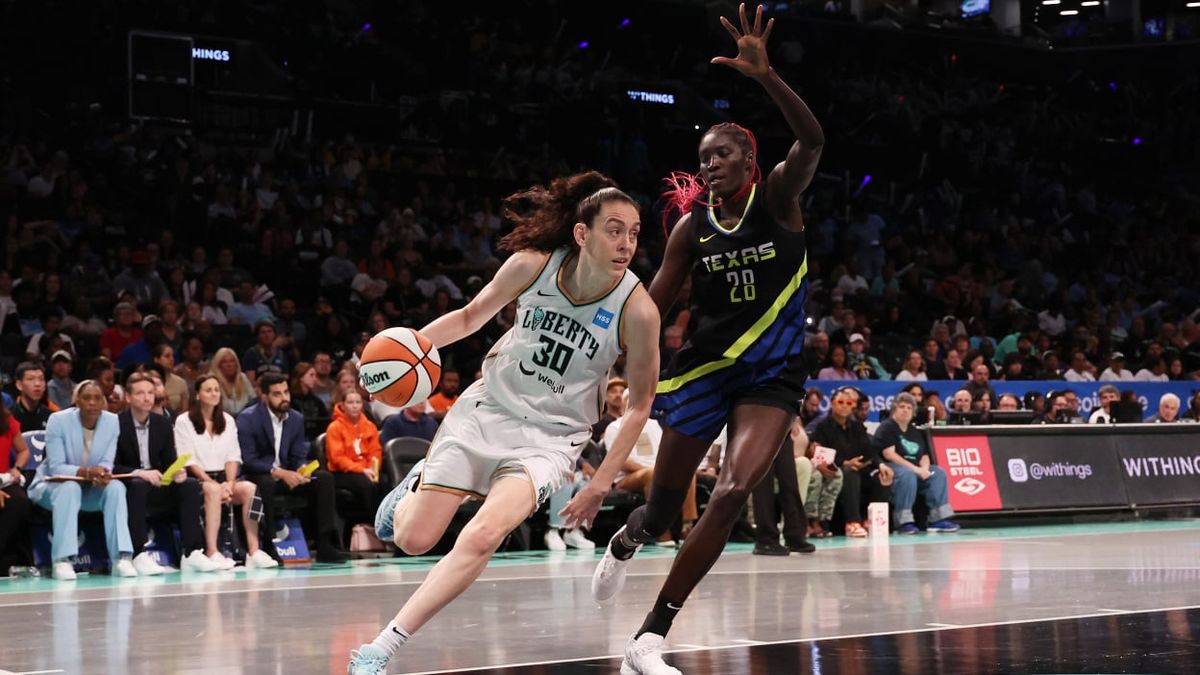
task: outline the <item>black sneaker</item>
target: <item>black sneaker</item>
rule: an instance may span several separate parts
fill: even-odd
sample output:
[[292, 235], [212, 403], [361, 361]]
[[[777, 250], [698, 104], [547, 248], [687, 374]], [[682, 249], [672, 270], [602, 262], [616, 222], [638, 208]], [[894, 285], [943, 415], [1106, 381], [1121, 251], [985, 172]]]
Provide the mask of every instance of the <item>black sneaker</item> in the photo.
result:
[[756, 543], [752, 553], [756, 555], [781, 556], [789, 556], [789, 550], [777, 542], [760, 542]]
[[330, 545], [318, 546], [316, 561], [320, 563], [330, 563], [335, 564], [347, 562], [347, 555], [335, 547]]
[[803, 553], [812, 553], [816, 551], [815, 545], [807, 541], [803, 541], [799, 542], [791, 542], [787, 543], [786, 547], [790, 552]]

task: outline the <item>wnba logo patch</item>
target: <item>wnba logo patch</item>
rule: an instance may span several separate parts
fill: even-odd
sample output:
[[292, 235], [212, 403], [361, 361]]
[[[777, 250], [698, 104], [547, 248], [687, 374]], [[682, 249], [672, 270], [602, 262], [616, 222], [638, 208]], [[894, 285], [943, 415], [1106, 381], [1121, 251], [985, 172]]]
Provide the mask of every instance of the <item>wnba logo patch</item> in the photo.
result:
[[593, 324], [605, 329], [609, 328], [614, 318], [614, 314], [602, 308], [597, 310], [592, 322]]

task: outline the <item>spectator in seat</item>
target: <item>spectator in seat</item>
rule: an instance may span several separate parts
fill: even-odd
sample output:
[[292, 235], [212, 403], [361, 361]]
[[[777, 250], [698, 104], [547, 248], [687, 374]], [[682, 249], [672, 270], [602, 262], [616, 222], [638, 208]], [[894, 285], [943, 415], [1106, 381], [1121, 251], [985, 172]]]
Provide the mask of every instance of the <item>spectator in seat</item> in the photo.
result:
[[157, 272], [152, 268], [150, 256], [145, 250], [137, 250], [132, 253], [129, 259], [130, 267], [119, 274], [113, 279], [113, 288], [119, 291], [130, 293], [143, 309], [158, 308], [163, 301], [169, 298], [169, 291]]
[[625, 402], [624, 392], [628, 387], [627, 381], [620, 378], [613, 378], [608, 381], [606, 388], [606, 394], [605, 409], [600, 418], [592, 428], [592, 440], [598, 443], [604, 438], [605, 431], [610, 424], [623, 415]]
[[829, 358], [825, 366], [820, 371], [816, 379], [823, 381], [835, 381], [854, 380], [858, 379], [854, 372], [847, 368], [846, 350], [844, 346], [835, 344], [830, 349]]
[[1134, 381], [1134, 374], [1125, 367], [1125, 357], [1123, 353], [1115, 350], [1110, 357], [1110, 365], [1099, 376], [1098, 380], [1103, 382], [1116, 381]]
[[120, 353], [115, 362], [116, 367], [124, 371], [152, 361], [154, 348], [163, 343], [162, 322], [158, 316], [149, 313], [142, 320], [142, 337], [126, 346]]
[[1167, 392], [1160, 399], [1156, 413], [1145, 420], [1148, 423], [1173, 423], [1181, 421], [1179, 417], [1180, 403], [1179, 397], [1173, 393]]
[[1085, 352], [1080, 349], [1074, 349], [1072, 353], [1070, 368], [1063, 374], [1063, 378], [1067, 381], [1074, 382], [1092, 382], [1096, 380], [1095, 373], [1095, 366], [1088, 360]]
[[251, 280], [243, 280], [238, 284], [237, 299], [229, 308], [226, 314], [230, 324], [237, 324], [257, 327], [258, 323], [264, 319], [271, 320], [272, 333], [274, 333], [273, 323], [274, 315], [268, 306], [256, 300], [258, 289]]
[[[134, 474], [131, 478], [124, 479], [134, 566], [140, 575], [157, 575], [166, 572], [145, 549], [148, 536], [148, 509], [151, 504], [167, 506], [179, 524], [183, 556], [203, 548], [201, 525], [202, 495], [200, 485], [183, 470], [177, 470], [173, 476], [164, 476], [167, 469], [176, 461], [177, 453], [172, 426], [164, 416], [153, 413], [155, 386], [150, 376], [136, 371], [128, 379], [125, 390], [130, 406], [118, 415], [119, 430], [113, 472], [117, 474]], [[171, 482], [166, 486], [161, 485], [164, 478]]]
[[[317, 560], [321, 562], [339, 563], [345, 561], [345, 556], [338, 548], [334, 517], [335, 480], [327, 471], [319, 469], [307, 477], [297, 472], [308, 462], [308, 445], [303, 434], [303, 415], [291, 410], [288, 383], [281, 374], [265, 373], [259, 381], [260, 401], [239, 414], [236, 421], [246, 477], [256, 484], [263, 503], [266, 532], [275, 533], [274, 498], [281, 482], [291, 492], [308, 500], [308, 512], [316, 522]], [[269, 554], [273, 552], [273, 544], [267, 544]]]
[[927, 381], [928, 377], [925, 371], [925, 363], [920, 352], [916, 350], [912, 350], [908, 354], [902, 368], [895, 376], [895, 381]]
[[221, 388], [223, 410], [235, 417], [255, 401], [254, 386], [243, 371], [236, 353], [230, 348], [224, 347], [216, 351], [211, 361], [209, 374], [216, 376]]
[[1180, 421], [1185, 422], [1200, 423], [1200, 391], [1196, 391], [1189, 400], [1189, 404], [1187, 412], [1182, 416]]
[[11, 415], [5, 407], [0, 404], [0, 576], [7, 575], [10, 566], [29, 566], [33, 562], [27, 525], [31, 503], [23, 486], [25, 478], [20, 469], [28, 462], [30, 454], [22, 435], [19, 421]]
[[252, 384], [256, 382], [257, 372], [262, 366], [269, 365], [277, 367], [281, 373], [287, 373], [289, 369], [289, 361], [283, 346], [286, 340], [279, 338], [276, 333], [273, 321], [268, 318], [258, 320], [254, 323], [253, 330], [256, 340], [255, 344], [246, 351], [241, 360], [241, 367]]
[[824, 396], [820, 389], [813, 387], [806, 389], [800, 412], [798, 416], [805, 430], [813, 423], [822, 416], [821, 406], [824, 401]]
[[306, 438], [314, 439], [328, 427], [332, 419], [329, 409], [315, 394], [316, 372], [312, 364], [305, 362], [299, 362], [292, 370], [289, 386], [292, 403], [292, 408], [304, 416]]
[[152, 361], [162, 369], [163, 381], [166, 398], [165, 407], [177, 415], [186, 414], [190, 402], [189, 385], [184, 379], [175, 373], [175, 356], [174, 351], [168, 343], [161, 343], [153, 349]]
[[903, 393], [897, 396], [890, 418], [881, 424], [875, 435], [875, 442], [881, 449], [882, 456], [895, 475], [892, 489], [894, 504], [893, 509], [899, 533], [907, 536], [920, 532], [914, 521], [913, 506], [917, 497], [923, 495], [929, 508], [928, 532], [956, 532], [960, 527], [949, 519], [955, 514], [949, 504], [946, 472], [942, 468], [931, 465], [931, 453], [924, 433], [911, 424], [917, 401], [911, 395]]
[[1110, 424], [1115, 421], [1112, 406], [1116, 402], [1120, 399], [1120, 393], [1117, 387], [1111, 384], [1105, 384], [1098, 389], [1099, 405], [1091, 414], [1088, 419], [1088, 423], [1095, 424]]
[[238, 477], [241, 466], [242, 453], [237, 426], [233, 417], [223, 409], [219, 376], [207, 373], [198, 378], [188, 414], [177, 419], [174, 426], [174, 435], [177, 451], [193, 455], [185, 466], [201, 487], [204, 506], [204, 548], [190, 553], [183, 561], [183, 570], [202, 572], [232, 569], [233, 561], [225, 557], [217, 547], [223, 505], [239, 506], [246, 537], [246, 568], [274, 568], [279, 562], [261, 548], [259, 525], [252, 516], [256, 485]]
[[830, 346], [830, 342], [828, 334], [821, 332], [817, 332], [807, 339], [808, 344], [803, 350], [804, 361], [811, 369], [810, 378], [815, 379], [828, 359]]
[[314, 353], [312, 362], [316, 377], [313, 387], [313, 392], [328, 408], [332, 405], [331, 400], [332, 394], [337, 382], [333, 376], [333, 362], [332, 357], [328, 352], [318, 351]]
[[1055, 424], [1060, 423], [1060, 418], [1066, 416], [1068, 417], [1073, 415], [1070, 405], [1065, 394], [1059, 391], [1054, 391], [1046, 396], [1047, 403], [1045, 414], [1039, 421], [1043, 424]]
[[372, 520], [382, 496], [379, 491], [380, 469], [382, 465], [382, 450], [380, 434], [375, 425], [363, 414], [364, 402], [362, 395], [355, 390], [347, 394], [343, 401], [334, 407], [333, 417], [325, 432], [326, 463], [338, 489], [347, 490], [353, 494], [355, 502], [362, 508], [362, 513]]
[[53, 577], [60, 580], [76, 579], [72, 561], [78, 550], [78, 515], [81, 510], [103, 512], [106, 541], [114, 575], [134, 578], [138, 573], [132, 562], [132, 543], [129, 530], [125, 484], [111, 477], [119, 432], [118, 416], [105, 410], [105, 393], [95, 381], [85, 380], [77, 386], [74, 397], [75, 407], [52, 414], [47, 424], [45, 457], [32, 482], [29, 494], [32, 502], [52, 512], [53, 532], [51, 557]]
[[988, 407], [990, 408], [997, 400], [997, 396], [995, 390], [991, 387], [989, 382], [991, 373], [990, 368], [985, 364], [976, 364], [971, 371], [971, 379], [968, 383], [965, 388], [971, 395], [973, 400], [977, 398], [983, 393], [988, 393]]
[[962, 356], [960, 351], [955, 348], [951, 348], [946, 351], [945, 357], [941, 362], [930, 365], [927, 377], [931, 380], [968, 380], [968, 375], [962, 364]]
[[74, 388], [76, 384], [71, 377], [74, 364], [74, 358], [72, 354], [64, 350], [59, 350], [52, 355], [50, 364], [51, 378], [47, 385], [47, 389], [49, 401], [58, 409], [63, 409], [70, 406]]
[[458, 371], [444, 369], [438, 391], [429, 398], [428, 402], [434, 411], [430, 414], [439, 424], [459, 396], [460, 390], [460, 377]]
[[142, 338], [142, 329], [135, 324], [135, 307], [129, 303], [123, 302], [116, 305], [113, 312], [114, 325], [108, 328], [101, 334], [100, 343], [100, 349], [101, 355], [109, 359], [116, 359], [126, 347]]
[[[662, 435], [661, 426], [653, 419], [648, 419], [641, 433], [624, 465], [614, 481], [613, 487], [632, 492], [641, 492], [648, 501], [652, 489], [656, 458]], [[698, 517], [696, 498], [696, 481], [693, 477], [684, 501], [681, 514], [683, 528], [681, 534], [685, 539]], [[611, 447], [625, 419], [621, 417], [607, 427], [604, 437], [605, 447]], [[668, 546], [673, 537], [669, 531], [660, 536], [660, 543]], [[627, 406], [629, 394], [627, 390], [623, 394]]]
[[862, 333], [855, 333], [850, 336], [847, 354], [847, 362], [849, 369], [853, 371], [858, 379], [875, 379], [886, 380], [891, 379], [891, 375], [883, 368], [875, 357], [869, 354], [870, 346], [868, 340], [869, 328], [864, 327]]
[[954, 393], [951, 410], [953, 412], [971, 412], [974, 408], [974, 400], [970, 392], [965, 389], [961, 389]]
[[187, 333], [181, 338], [180, 361], [173, 370], [186, 384], [189, 391], [194, 390], [194, 384], [199, 377], [209, 371], [209, 365], [203, 362], [204, 350], [204, 342], [194, 333]]
[[380, 432], [380, 440], [383, 445], [396, 438], [409, 437], [421, 438], [431, 442], [436, 434], [439, 424], [427, 412], [427, 404], [423, 402], [416, 405], [405, 408], [399, 412], [386, 418]]
[[[809, 441], [835, 450], [834, 464], [842, 473], [841, 505], [846, 522], [845, 534], [849, 537], [860, 538], [868, 535], [864, 525], [862, 497], [865, 491], [872, 501], [889, 501], [893, 470], [882, 462], [864, 426], [854, 418], [854, 411], [858, 404], [859, 395], [853, 388], [843, 387], [832, 395], [830, 414], [816, 424]], [[824, 477], [826, 472], [819, 471]]]
[[86, 372], [87, 378], [92, 380], [100, 386], [105, 395], [108, 411], [115, 414], [124, 410], [127, 405], [124, 389], [116, 380], [116, 370], [113, 362], [105, 357], [101, 356], [92, 360]]
[[1020, 410], [1020, 400], [1015, 394], [1009, 393], [1005, 393], [1000, 395], [997, 409], [1000, 411], [1016, 411]]
[[26, 361], [17, 366], [14, 379], [18, 395], [10, 409], [11, 416], [17, 420], [22, 430], [26, 432], [45, 429], [49, 417], [55, 410], [50, 407], [51, 403], [48, 399], [45, 373], [41, 365], [34, 362]]
[[1167, 363], [1165, 358], [1161, 354], [1157, 355], [1151, 355], [1147, 357], [1142, 369], [1139, 370], [1135, 377], [1135, 381], [1150, 382], [1165, 382], [1169, 381], [1169, 376], [1167, 373]]

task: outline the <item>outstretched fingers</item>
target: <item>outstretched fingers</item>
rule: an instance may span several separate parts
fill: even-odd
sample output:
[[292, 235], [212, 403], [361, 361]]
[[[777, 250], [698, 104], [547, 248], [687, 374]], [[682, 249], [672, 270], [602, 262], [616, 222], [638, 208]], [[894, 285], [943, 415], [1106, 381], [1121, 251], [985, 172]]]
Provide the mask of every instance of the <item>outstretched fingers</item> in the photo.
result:
[[745, 3], [741, 3], [739, 6], [739, 13], [741, 28], [743, 34], [752, 34], [746, 11]]
[[722, 16], [720, 19], [721, 23], [730, 34], [733, 38], [736, 41], [740, 39], [742, 35], [738, 31], [726, 17]]
[[759, 4], [756, 11], [754, 25], [753, 34], [757, 36], [762, 34], [763, 5]]

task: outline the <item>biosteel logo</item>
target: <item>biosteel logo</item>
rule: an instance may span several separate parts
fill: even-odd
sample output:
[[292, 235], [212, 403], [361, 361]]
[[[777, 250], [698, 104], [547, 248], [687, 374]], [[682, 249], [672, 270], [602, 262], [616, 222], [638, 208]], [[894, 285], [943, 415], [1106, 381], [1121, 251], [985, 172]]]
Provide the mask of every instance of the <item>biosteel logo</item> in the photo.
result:
[[994, 470], [988, 438], [981, 436], [945, 436], [935, 435], [932, 440], [938, 463], [946, 472], [951, 486], [950, 495], [951, 506], [957, 511], [973, 511], [996, 510], [1001, 509], [1001, 501]]

